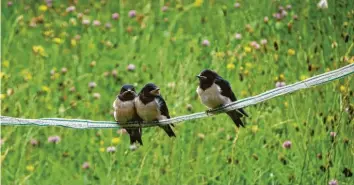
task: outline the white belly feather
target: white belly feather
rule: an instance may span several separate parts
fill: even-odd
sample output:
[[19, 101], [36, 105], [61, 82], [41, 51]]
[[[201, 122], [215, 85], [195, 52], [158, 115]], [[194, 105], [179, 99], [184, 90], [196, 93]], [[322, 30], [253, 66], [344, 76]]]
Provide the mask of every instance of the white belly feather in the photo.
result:
[[221, 105], [228, 104], [226, 103], [231, 103], [231, 100], [227, 97], [221, 95], [221, 90], [219, 86], [214, 83], [213, 85], [205, 90], [201, 89], [198, 85], [197, 91], [202, 103], [208, 107], [211, 108], [215, 108]]
[[125, 122], [129, 121], [134, 117], [135, 113], [135, 111], [134, 100], [128, 101], [122, 101], [118, 98], [114, 101], [113, 105], [114, 111], [114, 116], [116, 121]]
[[139, 97], [138, 96], [135, 100], [135, 105], [137, 113], [141, 119], [142, 118], [145, 122], [146, 121], [160, 120], [167, 119], [166, 116], [161, 115], [159, 103], [156, 99], [153, 101], [146, 104], [142, 103]]

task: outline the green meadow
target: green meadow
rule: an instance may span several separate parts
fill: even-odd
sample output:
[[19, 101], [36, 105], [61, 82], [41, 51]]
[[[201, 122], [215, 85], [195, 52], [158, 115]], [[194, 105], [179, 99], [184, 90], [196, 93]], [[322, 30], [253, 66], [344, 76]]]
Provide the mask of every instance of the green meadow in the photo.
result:
[[[328, 1], [328, 7], [318, 7], [317, 1], [265, 0], [234, 1], [214, 0], [144, 1], [74, 0], [69, 1], [41, 0], [3, 0], [1, 6], [1, 115], [24, 118], [58, 118], [114, 121], [112, 104], [124, 84], [133, 84], [138, 91], [149, 81], [159, 86], [172, 117], [190, 114], [207, 110], [201, 103], [196, 92], [198, 82], [197, 75], [205, 68], [214, 70], [230, 82], [237, 98], [242, 99], [259, 94], [271, 89], [289, 84], [354, 63], [354, 1], [344, 0]], [[134, 150], [130, 149], [129, 136], [124, 130], [110, 129], [92, 129], [82, 130], [60, 127], [16, 126], [1, 126], [1, 184], [7, 185], [14, 184], [60, 184], [64, 185], [91, 184], [143, 185], [148, 184], [204, 185], [269, 184], [354, 185], [354, 83], [353, 74], [345, 78], [312, 88], [281, 96], [244, 109], [250, 114], [245, 128], [237, 128], [226, 114], [179, 123], [174, 128], [177, 137], [170, 139], [159, 127], [145, 128], [143, 132], [143, 145]]]

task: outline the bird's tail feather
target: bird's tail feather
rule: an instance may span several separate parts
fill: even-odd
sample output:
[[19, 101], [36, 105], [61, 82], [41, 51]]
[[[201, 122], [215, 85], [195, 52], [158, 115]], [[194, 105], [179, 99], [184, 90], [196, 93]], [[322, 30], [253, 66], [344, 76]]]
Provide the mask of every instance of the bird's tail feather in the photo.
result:
[[162, 125], [164, 126], [160, 126], [168, 135], [170, 137], [176, 137], [176, 136], [170, 125]]
[[141, 139], [142, 135], [142, 129], [140, 128], [136, 129], [126, 129], [128, 133], [130, 136], [130, 143], [133, 144], [136, 142], [140, 143], [140, 145], [143, 145], [142, 138]]
[[231, 111], [227, 112], [228, 116], [231, 117], [231, 118], [236, 125], [238, 127], [243, 126], [241, 127], [245, 127], [245, 122], [244, 124], [242, 120], [241, 119], [241, 118], [243, 115], [235, 110], [233, 111]]

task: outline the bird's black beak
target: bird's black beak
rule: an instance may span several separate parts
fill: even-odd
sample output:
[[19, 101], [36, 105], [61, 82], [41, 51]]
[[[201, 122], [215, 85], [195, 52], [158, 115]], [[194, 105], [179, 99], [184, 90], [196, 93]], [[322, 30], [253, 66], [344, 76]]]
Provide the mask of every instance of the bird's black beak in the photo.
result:
[[150, 94], [157, 96], [160, 95], [160, 90], [161, 89], [157, 88], [155, 89], [151, 91], [150, 90]]
[[199, 75], [196, 76], [196, 77], [203, 80], [206, 79], [207, 79], [207, 77]]

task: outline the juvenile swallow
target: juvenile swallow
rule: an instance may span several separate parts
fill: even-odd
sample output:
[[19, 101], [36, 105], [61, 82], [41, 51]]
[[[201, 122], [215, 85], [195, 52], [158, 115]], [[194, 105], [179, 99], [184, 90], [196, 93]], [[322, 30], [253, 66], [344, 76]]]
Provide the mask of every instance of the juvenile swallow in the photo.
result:
[[[197, 89], [197, 92], [200, 98], [202, 103], [211, 109], [219, 107], [237, 100], [234, 94], [228, 81], [225, 80], [215, 72], [209, 69], [205, 69], [197, 76], [199, 79], [199, 85]], [[240, 109], [226, 112], [236, 125], [238, 127], [245, 125], [240, 118], [244, 116], [248, 117], [248, 115], [241, 107]]]
[[[129, 84], [127, 85], [123, 85], [119, 94], [113, 103], [114, 113], [114, 117], [116, 121], [124, 124], [124, 122], [135, 121], [139, 121], [141, 120], [138, 116], [136, 112], [134, 101], [134, 100], [137, 96], [134, 86]], [[140, 128], [128, 128], [126, 129], [130, 137], [130, 141], [132, 145], [133, 143], [137, 142], [143, 145], [142, 138], [141, 140], [142, 134], [142, 129]]]
[[[142, 89], [139, 93], [138, 97], [135, 98], [135, 105], [137, 113], [142, 120], [147, 121], [157, 121], [167, 119], [171, 118], [170, 117], [168, 109], [166, 103], [160, 94], [160, 90], [156, 85], [152, 83], [147, 83]], [[159, 125], [159, 127], [163, 129], [167, 133], [169, 137], [176, 137], [176, 136], [170, 125]]]

